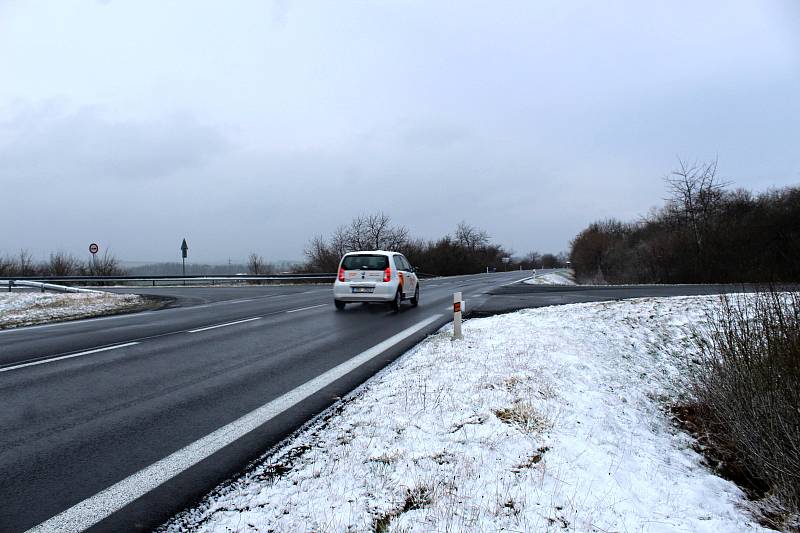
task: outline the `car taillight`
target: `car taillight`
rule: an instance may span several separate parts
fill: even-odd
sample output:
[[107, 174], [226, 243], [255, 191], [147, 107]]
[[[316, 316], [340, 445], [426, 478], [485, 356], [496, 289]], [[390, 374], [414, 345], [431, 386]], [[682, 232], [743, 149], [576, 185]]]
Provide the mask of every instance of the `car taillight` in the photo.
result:
[[391, 279], [391, 267], [387, 267], [384, 272], [384, 277], [383, 281], [385, 282], [389, 282]]
[[345, 280], [345, 273], [344, 269], [340, 267], [338, 273], [338, 280], [342, 282], [346, 281]]

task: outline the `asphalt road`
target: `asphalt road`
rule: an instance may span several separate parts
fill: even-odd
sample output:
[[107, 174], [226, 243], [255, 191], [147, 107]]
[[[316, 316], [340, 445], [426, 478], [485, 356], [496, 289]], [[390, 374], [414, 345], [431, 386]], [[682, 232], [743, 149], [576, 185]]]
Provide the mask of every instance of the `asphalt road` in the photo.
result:
[[330, 286], [165, 287], [118, 290], [174, 298], [171, 308], [127, 315], [0, 331], [0, 490], [0, 532], [24, 531], [39, 526], [38, 531], [148, 531], [228, 478], [451, 318], [452, 292], [464, 292], [467, 310], [488, 314], [525, 307], [648, 296], [703, 294], [738, 290], [734, 287], [690, 286], [618, 287], [552, 287], [511, 283], [529, 274], [513, 272], [425, 280], [421, 284], [422, 304], [415, 309], [406, 304], [398, 315], [380, 306], [351, 305], [343, 312], [334, 312]]
[[[352, 305], [343, 312], [334, 311], [330, 286], [274, 286], [136, 289], [143, 293], [177, 297], [174, 307], [156, 311], [0, 331], [0, 500], [0, 532], [25, 531], [43, 523], [40, 530], [79, 531], [93, 524], [96, 531], [150, 530], [233, 474], [438, 327], [451, 317], [452, 292], [463, 291], [468, 306], [485, 301], [487, 291], [525, 276], [518, 272], [428, 280], [421, 283], [421, 305], [415, 309], [406, 303], [398, 315], [381, 306]], [[249, 421], [251, 429], [239, 435], [242, 417], [286, 396], [293, 393], [295, 402], [260, 424]], [[319, 376], [353, 360], [363, 363], [300, 395], [295, 392]], [[237, 438], [216, 448], [202, 439], [220, 429]], [[182, 456], [159, 463], [200, 441], [206, 452], [191, 449], [190, 459]], [[172, 473], [163, 483], [151, 483], [163, 470]], [[153, 488], [130, 502], [130, 494], [144, 487]]]

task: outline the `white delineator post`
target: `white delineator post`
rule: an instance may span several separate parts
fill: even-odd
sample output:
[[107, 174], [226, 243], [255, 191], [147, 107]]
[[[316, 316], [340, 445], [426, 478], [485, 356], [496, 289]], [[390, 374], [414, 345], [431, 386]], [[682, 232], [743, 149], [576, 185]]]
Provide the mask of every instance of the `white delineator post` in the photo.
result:
[[462, 292], [454, 292], [453, 303], [454, 319], [453, 324], [453, 339], [462, 339], [461, 321], [462, 323], [462, 308], [463, 304], [462, 299]]

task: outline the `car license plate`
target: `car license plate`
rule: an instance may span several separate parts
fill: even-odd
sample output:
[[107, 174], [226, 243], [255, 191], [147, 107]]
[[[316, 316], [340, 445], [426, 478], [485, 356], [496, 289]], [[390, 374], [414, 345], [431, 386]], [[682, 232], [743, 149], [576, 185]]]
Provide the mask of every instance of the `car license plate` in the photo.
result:
[[374, 289], [370, 287], [353, 287], [352, 289], [353, 293], [372, 293]]

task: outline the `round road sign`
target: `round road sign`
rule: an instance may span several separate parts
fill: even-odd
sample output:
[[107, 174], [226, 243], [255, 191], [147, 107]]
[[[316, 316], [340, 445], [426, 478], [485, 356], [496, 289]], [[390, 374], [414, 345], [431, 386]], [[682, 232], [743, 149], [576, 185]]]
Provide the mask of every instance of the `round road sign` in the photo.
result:
[[90, 253], [95, 254], [99, 251], [99, 247], [96, 243], [92, 243], [91, 245], [90, 243], [89, 249]]

